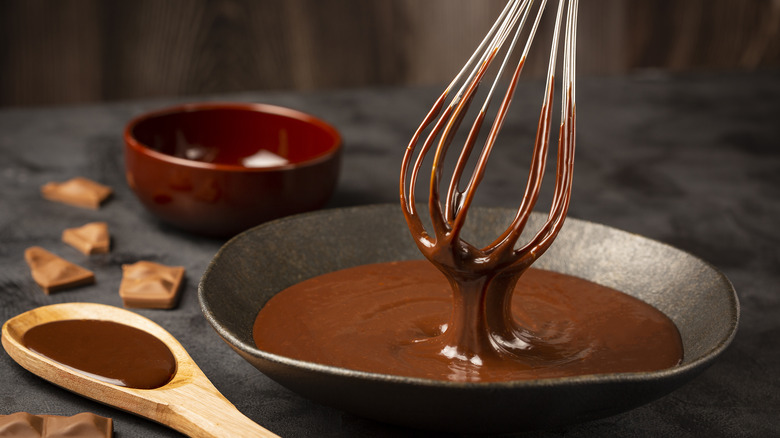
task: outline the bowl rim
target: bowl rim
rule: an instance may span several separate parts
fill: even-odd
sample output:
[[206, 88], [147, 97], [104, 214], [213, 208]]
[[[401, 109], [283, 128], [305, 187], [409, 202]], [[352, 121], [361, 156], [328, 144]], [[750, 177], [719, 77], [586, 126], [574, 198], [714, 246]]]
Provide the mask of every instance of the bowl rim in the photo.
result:
[[[335, 127], [322, 119], [301, 111], [285, 107], [262, 103], [215, 101], [213, 102], [193, 102], [175, 105], [145, 112], [134, 117], [124, 126], [123, 137], [126, 148], [145, 156], [166, 163], [187, 168], [240, 173], [262, 173], [294, 169], [311, 166], [328, 161], [339, 154], [343, 146], [343, 140], [341, 135]], [[211, 163], [182, 158], [156, 151], [136, 139], [133, 133], [134, 128], [142, 122], [163, 116], [179, 113], [184, 113], [214, 110], [242, 110], [252, 112], [266, 113], [297, 120], [313, 125], [323, 131], [333, 139], [332, 144], [326, 152], [310, 159], [293, 163], [279, 165], [259, 167], [247, 167], [238, 165]]]
[[[314, 211], [277, 219], [246, 230], [230, 239], [220, 248], [209, 263], [198, 284], [198, 299], [202, 314], [219, 336], [237, 352], [273, 363], [344, 378], [355, 378], [399, 384], [457, 389], [469, 389], [492, 390], [518, 388], [551, 387], [567, 384], [582, 385], [610, 383], [645, 382], [654, 380], [679, 378], [685, 375], [702, 371], [707, 367], [731, 345], [738, 330], [741, 313], [741, 308], [735, 288], [727, 276], [714, 266], [698, 257], [666, 243], [606, 225], [577, 218], [566, 218], [593, 227], [602, 227], [614, 232], [629, 235], [635, 239], [640, 239], [672, 249], [695, 259], [714, 272], [728, 293], [728, 298], [733, 315], [729, 323], [728, 335], [707, 351], [689, 362], [685, 362], [666, 369], [651, 371], [590, 374], [550, 378], [488, 382], [461, 382], [369, 372], [300, 360], [268, 352], [246, 343], [228, 329], [215, 317], [204, 288], [204, 281], [211, 275], [217, 261], [233, 245], [258, 229], [281, 222], [295, 220], [308, 215], [327, 214], [327, 211]], [[343, 211], [382, 208], [392, 204], [370, 204], [366, 205], [340, 208]], [[502, 207], [482, 207], [490, 210]]]

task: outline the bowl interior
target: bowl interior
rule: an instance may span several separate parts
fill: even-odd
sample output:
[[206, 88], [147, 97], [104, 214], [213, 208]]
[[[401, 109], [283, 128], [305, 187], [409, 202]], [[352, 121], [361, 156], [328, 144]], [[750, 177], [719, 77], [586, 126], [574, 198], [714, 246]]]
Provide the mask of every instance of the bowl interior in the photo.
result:
[[[285, 218], [251, 229], [228, 242], [214, 258], [199, 284], [199, 297], [205, 317], [228, 344], [261, 371], [291, 389], [317, 401], [380, 420], [417, 427], [459, 431], [500, 432], [551, 427], [602, 417], [646, 403], [671, 391], [703, 370], [730, 342], [736, 330], [739, 311], [736, 295], [729, 281], [720, 272], [699, 259], [667, 245], [615, 229], [570, 218], [550, 249], [534, 266], [577, 276], [620, 290], [653, 305], [672, 319], [681, 333], [685, 353], [682, 365], [656, 372], [581, 376], [570, 378], [498, 383], [452, 383], [373, 374], [302, 362], [261, 351], [252, 344], [252, 325], [258, 312], [271, 296], [291, 285], [313, 276], [361, 264], [421, 258], [397, 204], [321, 211]], [[503, 231], [514, 216], [514, 210], [481, 208], [471, 210], [464, 237], [472, 243], [488, 242]], [[529, 232], [537, 229], [547, 216], [535, 213], [526, 227]]]
[[268, 105], [252, 104], [194, 104], [160, 111], [143, 116], [131, 123], [128, 132], [139, 145], [168, 156], [223, 166], [235, 166], [249, 168], [262, 168], [301, 164], [327, 155], [340, 145], [340, 137], [336, 130], [321, 120], [293, 110]]

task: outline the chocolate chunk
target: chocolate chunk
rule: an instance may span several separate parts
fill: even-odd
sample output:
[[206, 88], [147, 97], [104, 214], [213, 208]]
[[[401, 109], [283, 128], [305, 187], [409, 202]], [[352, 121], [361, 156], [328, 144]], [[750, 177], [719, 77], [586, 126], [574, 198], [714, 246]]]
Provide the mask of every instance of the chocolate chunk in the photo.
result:
[[95, 415], [91, 413], [80, 413], [70, 417], [50, 416], [46, 418], [45, 427], [45, 438], [64, 438], [68, 437], [93, 438], [112, 437], [113, 429], [112, 419]]
[[140, 261], [131, 265], [123, 265], [123, 276], [119, 292], [125, 307], [169, 309], [176, 305], [181, 282], [185, 271], [184, 267], [172, 267], [146, 261]]
[[82, 177], [77, 177], [62, 183], [51, 182], [46, 184], [41, 188], [41, 192], [44, 198], [54, 201], [85, 208], [98, 209], [103, 201], [111, 195], [112, 191], [110, 187], [106, 186]]
[[35, 416], [25, 412], [19, 412], [9, 415], [0, 415], [0, 437], [35, 438], [42, 437], [44, 429], [44, 419], [39, 416]]
[[0, 437], [29, 438], [66, 438], [70, 437], [89, 438], [111, 438], [113, 434], [113, 424], [112, 419], [89, 413], [81, 413], [69, 417], [50, 415], [34, 415], [24, 412], [18, 412], [10, 415], [0, 415]]
[[30, 247], [25, 252], [25, 259], [31, 270], [32, 277], [43, 290], [46, 294], [55, 291], [93, 283], [95, 280], [93, 272], [67, 261], [56, 255], [40, 247]]
[[62, 238], [63, 242], [67, 243], [87, 255], [98, 253], [109, 253], [110, 241], [107, 222], [93, 222], [77, 228], [70, 228], [63, 231]]

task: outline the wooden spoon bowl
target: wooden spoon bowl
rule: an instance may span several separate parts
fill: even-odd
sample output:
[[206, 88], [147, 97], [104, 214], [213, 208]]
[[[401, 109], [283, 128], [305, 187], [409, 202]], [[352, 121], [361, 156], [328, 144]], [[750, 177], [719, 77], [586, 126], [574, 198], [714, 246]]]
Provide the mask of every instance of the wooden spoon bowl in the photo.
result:
[[[219, 437], [251, 436], [262, 437], [275, 437], [276, 435], [258, 425], [238, 411], [213, 385], [176, 339], [164, 329], [152, 321], [132, 312], [111, 306], [89, 303], [63, 303], [36, 308], [8, 320], [2, 327], [2, 344], [8, 354], [24, 368], [50, 382], [86, 397], [158, 422], [190, 436]], [[34, 326], [55, 321], [81, 319], [110, 321], [127, 325], [144, 331], [155, 336], [168, 347], [176, 360], [177, 370], [172, 379], [162, 387], [151, 389], [138, 389], [113, 385], [82, 374], [28, 349], [22, 341], [25, 333]]]

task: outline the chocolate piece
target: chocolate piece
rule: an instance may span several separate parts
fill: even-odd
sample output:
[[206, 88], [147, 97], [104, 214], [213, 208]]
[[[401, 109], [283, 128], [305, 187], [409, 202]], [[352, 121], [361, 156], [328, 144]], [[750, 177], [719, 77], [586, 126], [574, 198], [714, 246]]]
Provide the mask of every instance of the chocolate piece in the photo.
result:
[[0, 415], [0, 437], [33, 438], [38, 438], [43, 436], [44, 426], [44, 418], [40, 416], [36, 416], [25, 412], [18, 412], [10, 415]]
[[44, 438], [64, 438], [68, 437], [93, 438], [111, 437], [113, 433], [113, 425], [112, 419], [100, 416], [90, 413], [80, 413], [70, 417], [54, 416], [46, 417]]
[[19, 412], [9, 415], [0, 415], [0, 437], [27, 438], [63, 438], [74, 437], [83, 438], [111, 438], [113, 434], [113, 424], [112, 419], [96, 415], [92, 413], [80, 413], [69, 417], [52, 415], [34, 415], [24, 412]]
[[148, 261], [140, 261], [131, 265], [123, 265], [123, 276], [119, 292], [125, 307], [168, 309], [176, 305], [181, 282], [185, 271], [184, 267], [172, 267]]
[[41, 188], [41, 192], [44, 198], [54, 201], [85, 208], [98, 209], [103, 201], [111, 195], [112, 191], [110, 187], [106, 186], [82, 177], [77, 177], [62, 183], [51, 182], [46, 184]]
[[94, 283], [95, 279], [92, 272], [68, 261], [40, 247], [31, 247], [25, 250], [25, 259], [31, 270], [32, 277], [35, 281], [43, 290], [47, 295], [51, 292]]
[[677, 365], [682, 358], [682, 343], [676, 326], [666, 315], [636, 298], [586, 280], [563, 274], [531, 268], [520, 279], [513, 291], [514, 299], [510, 302], [511, 319], [525, 328], [522, 334], [526, 349], [523, 354], [508, 353], [498, 357], [486, 353], [473, 361], [456, 358], [457, 351], [441, 343], [445, 332], [451, 329], [452, 292], [446, 279], [433, 265], [424, 260], [365, 265], [325, 274], [294, 285], [272, 297], [259, 313], [253, 331], [254, 342], [262, 350], [290, 358], [362, 371], [441, 380], [485, 382], [553, 378], [600, 373], [642, 372], [664, 369]]
[[92, 222], [77, 228], [70, 228], [63, 231], [62, 236], [62, 241], [72, 246], [86, 255], [109, 252], [110, 244], [110, 239], [107, 222]]

